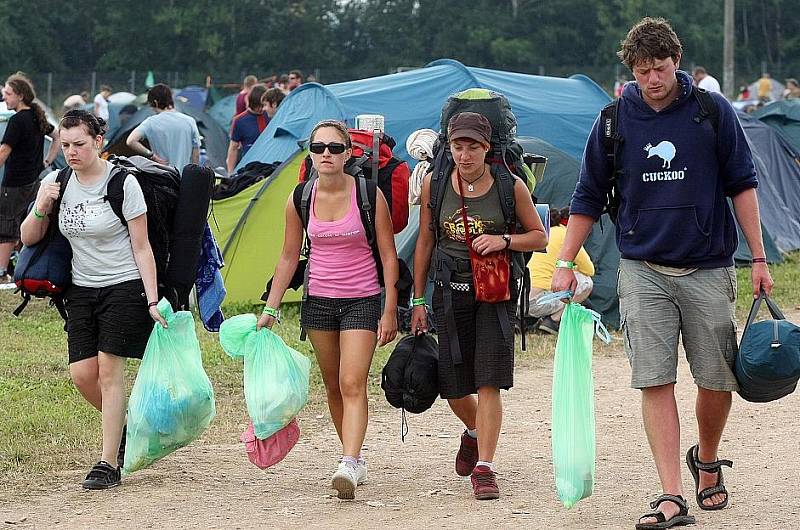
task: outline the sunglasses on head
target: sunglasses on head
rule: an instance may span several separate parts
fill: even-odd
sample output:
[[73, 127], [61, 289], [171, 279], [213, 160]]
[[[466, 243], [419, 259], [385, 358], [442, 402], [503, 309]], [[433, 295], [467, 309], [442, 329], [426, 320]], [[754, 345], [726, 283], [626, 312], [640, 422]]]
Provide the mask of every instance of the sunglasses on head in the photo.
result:
[[346, 149], [345, 144], [337, 142], [326, 143], [320, 142], [314, 142], [309, 145], [309, 152], [316, 154], [320, 154], [324, 153], [326, 147], [330, 153], [335, 155], [342, 154]]

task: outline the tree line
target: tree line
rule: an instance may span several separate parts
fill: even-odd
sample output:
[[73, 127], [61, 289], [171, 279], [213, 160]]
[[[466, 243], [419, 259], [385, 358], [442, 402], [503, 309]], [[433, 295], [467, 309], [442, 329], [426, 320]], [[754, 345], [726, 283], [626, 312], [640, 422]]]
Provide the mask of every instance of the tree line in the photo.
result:
[[[387, 73], [398, 67], [420, 66], [440, 57], [455, 58], [468, 65], [556, 75], [585, 72], [607, 86], [622, 69], [614, 55], [629, 26], [644, 15], [668, 17], [681, 38], [685, 49], [683, 68], [701, 64], [722, 81], [723, 0], [692, 3], [675, 0], [475, 0], [468, 2], [449, 0], [245, 0], [230, 3], [219, 0], [151, 0], [94, 2], [89, 0], [32, 0], [22, 9], [10, 0], [0, 0], [0, 65], [4, 75], [20, 69], [35, 75], [44, 73], [148, 71], [200, 72], [236, 80], [243, 71], [261, 75], [296, 68], [319, 72], [322, 81], [331, 82]], [[765, 69], [777, 78], [800, 75], [800, 12], [794, 0], [736, 0], [736, 83], [753, 80]]]

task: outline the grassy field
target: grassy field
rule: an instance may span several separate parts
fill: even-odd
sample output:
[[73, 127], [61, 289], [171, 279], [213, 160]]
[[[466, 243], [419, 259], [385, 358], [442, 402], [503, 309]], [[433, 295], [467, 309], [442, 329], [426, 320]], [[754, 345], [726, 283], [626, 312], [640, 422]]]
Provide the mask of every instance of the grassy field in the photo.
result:
[[[84, 401], [69, 379], [66, 354], [66, 336], [58, 313], [41, 301], [33, 301], [19, 319], [9, 314], [19, 300], [10, 291], [2, 291], [0, 298], [0, 436], [0, 501], [14, 493], [25, 492], [25, 485], [42, 480], [46, 473], [69, 468], [83, 468], [89, 466], [97, 456], [100, 440], [99, 414]], [[215, 334], [207, 333], [198, 325], [198, 331], [205, 368], [214, 386], [217, 403], [217, 416], [203, 439], [206, 443], [235, 442], [246, 421], [242, 384], [242, 360], [229, 358], [222, 350]], [[794, 254], [785, 264], [771, 268], [778, 286], [774, 296], [781, 307], [793, 311], [800, 303], [800, 254]], [[295, 349], [313, 358], [309, 342], [299, 342], [298, 314], [289, 307], [276, 331]], [[519, 364], [552, 355], [556, 341], [549, 336], [529, 335], [528, 351], [519, 356]], [[751, 301], [749, 269], [739, 269], [739, 299], [737, 310], [741, 322], [749, 309]], [[369, 386], [372, 395], [380, 394], [380, 371], [392, 349], [390, 345], [377, 351], [370, 375]], [[311, 406], [323, 406], [324, 394], [318, 368], [313, 364]], [[596, 354], [608, 354], [619, 348], [619, 340], [606, 347], [596, 341]], [[252, 307], [226, 307], [226, 314], [231, 315], [252, 311]], [[128, 380], [131, 385], [139, 363], [129, 362]]]

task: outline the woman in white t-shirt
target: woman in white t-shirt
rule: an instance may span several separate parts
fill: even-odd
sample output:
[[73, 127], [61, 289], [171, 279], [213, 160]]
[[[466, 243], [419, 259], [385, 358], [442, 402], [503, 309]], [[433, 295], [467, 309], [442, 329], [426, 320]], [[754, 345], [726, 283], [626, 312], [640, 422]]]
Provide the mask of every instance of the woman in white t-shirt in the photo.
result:
[[101, 459], [89, 472], [82, 484], [85, 489], [106, 489], [120, 484], [120, 469], [124, 455], [124, 430], [126, 403], [124, 376], [126, 358], [141, 359], [154, 321], [167, 326], [156, 307], [158, 299], [155, 262], [148, 238], [146, 208], [142, 191], [135, 177], [127, 174], [123, 186], [124, 195], [122, 211], [128, 226], [123, 225], [104, 197], [114, 166], [99, 156], [106, 127], [105, 121], [84, 110], [74, 110], [66, 113], [59, 126], [61, 146], [71, 171], [59, 203], [60, 185], [56, 180], [58, 172], [52, 172], [43, 179], [33, 208], [21, 226], [21, 238], [24, 244], [33, 245], [43, 238], [50, 222], [57, 221], [60, 230], [72, 247], [72, 285], [65, 293], [70, 373], [72, 380], [85, 399], [102, 413], [103, 445]]

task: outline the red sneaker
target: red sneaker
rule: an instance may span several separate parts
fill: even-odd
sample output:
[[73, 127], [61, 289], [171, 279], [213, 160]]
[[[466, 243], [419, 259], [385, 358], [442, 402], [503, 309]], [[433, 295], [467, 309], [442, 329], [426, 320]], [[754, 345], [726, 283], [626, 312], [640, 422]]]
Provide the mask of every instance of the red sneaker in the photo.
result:
[[460, 447], [455, 459], [455, 469], [457, 474], [463, 477], [470, 476], [479, 459], [477, 439], [471, 437], [465, 430], [461, 437]]
[[471, 482], [473, 487], [474, 497], [479, 500], [499, 499], [500, 495], [495, 473], [488, 466], [476, 466], [471, 475]]

